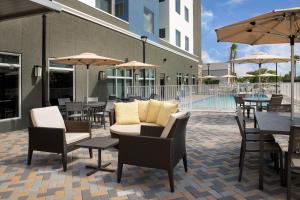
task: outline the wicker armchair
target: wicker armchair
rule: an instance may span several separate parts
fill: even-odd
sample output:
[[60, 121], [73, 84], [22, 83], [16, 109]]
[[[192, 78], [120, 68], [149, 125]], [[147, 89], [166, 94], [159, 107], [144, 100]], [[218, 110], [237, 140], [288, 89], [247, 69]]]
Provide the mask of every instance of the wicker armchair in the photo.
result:
[[[30, 120], [31, 124], [29, 128], [28, 127], [29, 136], [28, 159], [27, 164], [30, 165], [31, 163], [33, 151], [41, 151], [46, 152], [57, 153], [62, 155], [62, 159], [63, 169], [65, 172], [67, 169], [67, 153], [79, 148], [75, 145], [82, 141], [87, 140], [91, 138], [91, 134], [90, 123], [86, 121], [64, 121], [59, 111], [58, 107], [53, 106], [49, 107], [33, 109], [30, 112]], [[92, 149], [89, 149], [90, 156], [92, 159]]]
[[190, 113], [187, 113], [182, 116], [177, 118], [176, 119], [171, 129], [166, 138], [161, 136], [163, 132], [164, 128], [160, 127], [144, 126], [141, 127], [141, 132], [140, 136], [123, 135], [119, 135], [119, 147], [118, 168], [118, 172], [117, 179], [120, 183], [122, 174], [123, 164], [133, 165], [158, 169], [166, 170], [168, 173], [171, 192], [174, 192], [174, 186], [173, 169], [178, 163], [182, 158], [184, 166], [186, 173], [187, 171], [187, 157], [185, 141], [186, 126], [190, 116]]

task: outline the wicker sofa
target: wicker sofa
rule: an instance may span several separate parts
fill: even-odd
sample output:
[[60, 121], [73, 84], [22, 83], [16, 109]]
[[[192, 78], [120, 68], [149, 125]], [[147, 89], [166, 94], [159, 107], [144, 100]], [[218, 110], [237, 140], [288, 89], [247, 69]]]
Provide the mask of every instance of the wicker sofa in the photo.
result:
[[[75, 145], [82, 141], [87, 140], [91, 138], [91, 127], [89, 121], [64, 121], [60, 112], [57, 106], [48, 107], [32, 109], [29, 114], [30, 116], [30, 125], [28, 128], [29, 137], [28, 158], [27, 164], [30, 165], [31, 163], [33, 151], [39, 151], [55, 153], [61, 154], [62, 158], [63, 170], [66, 171], [67, 169], [67, 153], [79, 148]], [[92, 159], [92, 149], [89, 149], [90, 156]]]

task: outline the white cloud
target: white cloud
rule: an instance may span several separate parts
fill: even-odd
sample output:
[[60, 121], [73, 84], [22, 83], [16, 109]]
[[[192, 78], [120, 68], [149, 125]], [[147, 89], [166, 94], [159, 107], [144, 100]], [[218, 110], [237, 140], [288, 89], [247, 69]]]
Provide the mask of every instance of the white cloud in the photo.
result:
[[207, 51], [203, 50], [202, 51], [202, 59], [203, 63], [213, 63], [220, 62], [220, 61], [211, 57]]
[[201, 20], [202, 28], [207, 29], [211, 29], [210, 26], [211, 23], [214, 18], [214, 13], [210, 10], [205, 9], [202, 5], [202, 10], [201, 12], [202, 18]]
[[228, 0], [225, 4], [229, 5], [233, 5], [231, 6], [241, 4], [245, 2], [246, 1], [248, 0]]

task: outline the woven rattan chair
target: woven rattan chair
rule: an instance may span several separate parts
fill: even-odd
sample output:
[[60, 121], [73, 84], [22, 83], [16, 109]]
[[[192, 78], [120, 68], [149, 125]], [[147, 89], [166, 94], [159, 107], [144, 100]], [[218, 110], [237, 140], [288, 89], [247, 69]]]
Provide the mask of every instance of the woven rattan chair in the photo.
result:
[[291, 132], [289, 140], [289, 144], [287, 162], [287, 198], [288, 200], [291, 199], [292, 195], [292, 178], [291, 180], [292, 171], [296, 170], [300, 170], [300, 126], [292, 126], [291, 128]]
[[270, 112], [291, 112], [291, 105], [289, 104], [284, 104], [280, 105], [272, 105], [268, 106], [267, 111]]
[[[247, 139], [247, 136], [245, 130], [245, 120], [240, 108], [238, 108], [236, 119], [240, 132], [242, 138], [241, 145], [239, 165], [240, 170], [238, 180], [241, 182], [244, 165], [245, 154], [248, 152], [254, 152], [259, 153], [260, 151], [260, 142], [258, 141], [252, 141]], [[282, 155], [281, 150], [278, 144], [274, 142], [274, 138], [270, 138], [270, 141], [264, 143], [264, 152], [274, 153], [272, 154], [276, 155], [275, 157], [275, 166], [279, 172], [279, 163], [281, 168], [282, 159]], [[278, 163], [278, 157], [280, 158], [280, 162]], [[267, 138], [263, 138], [267, 140], [269, 139]]]
[[244, 96], [245, 95], [236, 95], [238, 96], [234, 96], [235, 101], [236, 105], [236, 107], [241, 107], [243, 110], [243, 115], [245, 115], [245, 110], [247, 110], [247, 118], [251, 117], [250, 116], [250, 111], [253, 110], [253, 114], [255, 112], [255, 108], [249, 105], [246, 105], [244, 99], [243, 100]]

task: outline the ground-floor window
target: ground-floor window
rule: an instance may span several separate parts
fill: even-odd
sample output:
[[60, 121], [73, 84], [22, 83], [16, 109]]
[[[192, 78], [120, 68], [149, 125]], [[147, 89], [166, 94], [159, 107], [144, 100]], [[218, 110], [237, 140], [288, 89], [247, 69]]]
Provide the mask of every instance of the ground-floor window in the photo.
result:
[[184, 85], [188, 85], [189, 83], [189, 75], [187, 73], [184, 77]]
[[58, 105], [58, 99], [61, 98], [69, 98], [72, 102], [74, 98], [74, 70], [72, 65], [62, 65], [54, 64], [50, 62], [49, 71], [49, 100], [51, 105]]
[[0, 120], [15, 118], [20, 117], [21, 113], [20, 114], [21, 100], [21, 54], [7, 53], [0, 52]]
[[[145, 81], [145, 86], [154, 86], [155, 84], [155, 70], [151, 69], [146, 69], [145, 71], [146, 77], [145, 75], [146, 79], [145, 77], [146, 83]], [[144, 86], [144, 81], [143, 72], [144, 71], [140, 70], [139, 77], [139, 84], [140, 86]]]
[[126, 95], [126, 91], [127, 87], [132, 86], [133, 78], [132, 79], [133, 75], [132, 70], [127, 70], [113, 69], [109, 69], [106, 71], [107, 77], [107, 86], [108, 96], [115, 96], [119, 98], [124, 98]]
[[197, 85], [196, 78], [196, 76], [194, 75], [192, 75], [192, 85]]
[[177, 73], [176, 78], [177, 81], [176, 82], [177, 86], [182, 84], [182, 74], [181, 73]]

